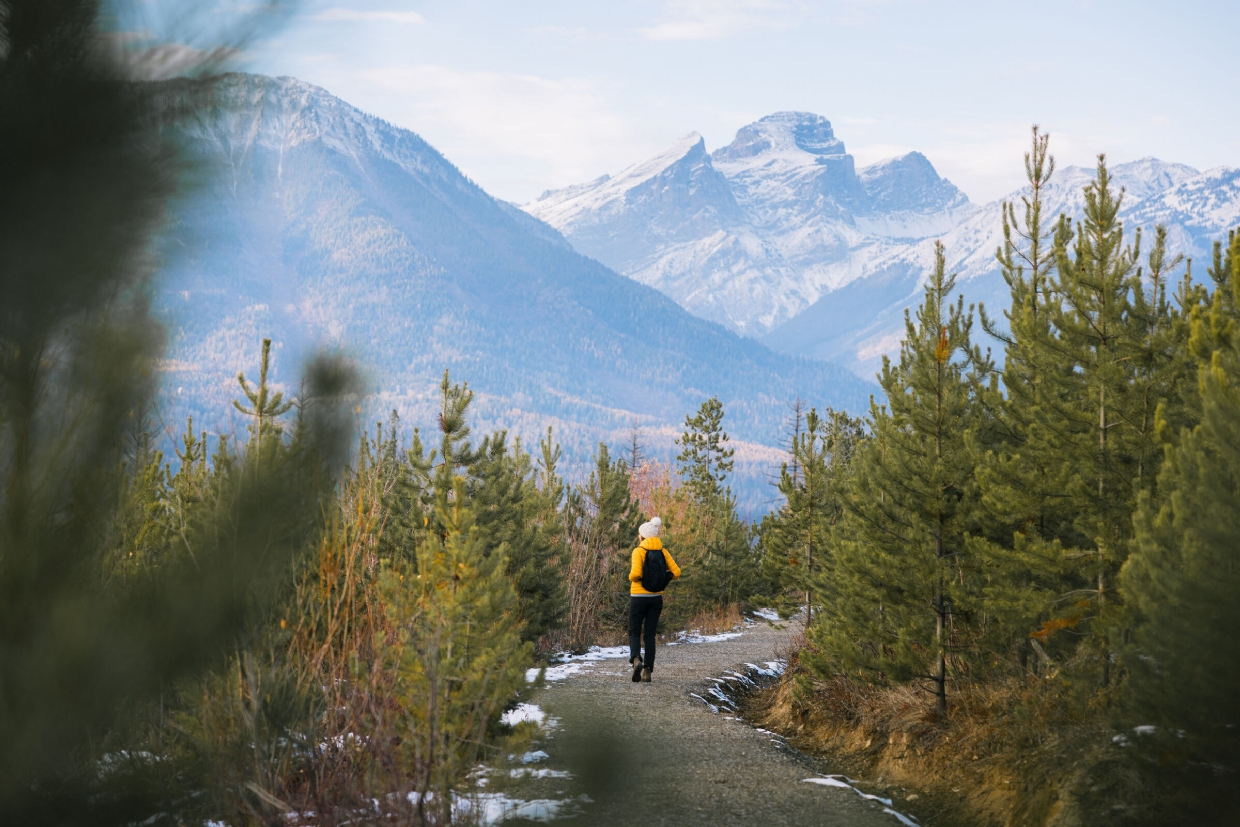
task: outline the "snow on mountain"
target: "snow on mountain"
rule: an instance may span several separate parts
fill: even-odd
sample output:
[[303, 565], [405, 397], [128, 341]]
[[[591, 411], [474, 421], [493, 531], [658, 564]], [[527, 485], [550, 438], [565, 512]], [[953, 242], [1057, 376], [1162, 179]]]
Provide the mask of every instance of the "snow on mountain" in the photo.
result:
[[1230, 230], [1240, 225], [1240, 168], [1219, 167], [1178, 181], [1174, 185], [1134, 205], [1129, 214], [1131, 220], [1144, 225], [1164, 224], [1176, 230], [1179, 243], [1186, 249], [1204, 252], [1213, 240], [1222, 237]]
[[[693, 133], [657, 156], [612, 177], [548, 193], [522, 208], [559, 230], [574, 247], [642, 283], [658, 289], [695, 314], [723, 324], [786, 353], [837, 362], [868, 379], [904, 336], [904, 310], [919, 302], [936, 240], [946, 245], [948, 266], [959, 273], [959, 290], [999, 319], [1009, 296], [994, 259], [1002, 240], [1001, 200], [978, 207], [936, 171], [924, 154], [913, 152], [859, 169], [827, 119], [810, 113], [780, 111], [741, 128], [732, 143], [707, 154], [701, 137]], [[1145, 158], [1110, 166], [1114, 188], [1123, 190], [1123, 219], [1130, 229], [1167, 225], [1174, 250], [1193, 256], [1208, 255], [1213, 240], [1240, 223], [1240, 170], [1224, 167], [1202, 173], [1186, 165]], [[1095, 178], [1094, 168], [1067, 167], [1057, 170], [1044, 196], [1048, 228], [1060, 212], [1079, 219], [1084, 209], [1084, 187]], [[1018, 201], [1025, 193], [1018, 190], [1006, 200]]]
[[920, 153], [912, 152], [862, 169], [859, 173], [860, 181], [870, 200], [870, 210], [855, 217], [857, 228], [870, 235], [894, 238], [922, 238], [947, 232], [977, 210], [966, 196], [947, 180], [939, 177], [928, 159]]
[[750, 335], [763, 335], [861, 274], [858, 262], [906, 245], [908, 240], [942, 233], [976, 210], [964, 194], [938, 175], [922, 154], [914, 153], [858, 170], [827, 120], [811, 113], [781, 112], [741, 128], [732, 143], [708, 155], [703, 141], [695, 132], [653, 158], [613, 176], [545, 194], [523, 208], [562, 232], [576, 249], [645, 284], [657, 288], [694, 313]]
[[[954, 227], [936, 237], [856, 256], [857, 276], [843, 288], [828, 293], [796, 317], [763, 336], [762, 341], [775, 349], [848, 365], [861, 376], [870, 377], [877, 371], [883, 355], [895, 353], [904, 334], [903, 313], [920, 301], [925, 278], [933, 263], [934, 241], [942, 241], [946, 249], [947, 267], [958, 274], [958, 289], [969, 303], [983, 303], [989, 315], [1000, 320], [1008, 301], [1008, 289], [999, 272], [994, 255], [1003, 242], [1001, 208], [1004, 199], [1016, 203], [1029, 193], [1023, 190], [981, 207]], [[1209, 254], [1213, 241], [1240, 223], [1240, 169], [1220, 168], [1201, 173], [1190, 167], [1149, 158], [1109, 167], [1114, 187], [1124, 191], [1121, 217], [1129, 233], [1140, 227], [1147, 242], [1157, 224], [1166, 224], [1174, 251], [1199, 258]], [[1061, 212], [1077, 220], [1083, 215], [1085, 186], [1095, 179], [1095, 170], [1079, 167], [1057, 169], [1043, 199], [1048, 228]]]

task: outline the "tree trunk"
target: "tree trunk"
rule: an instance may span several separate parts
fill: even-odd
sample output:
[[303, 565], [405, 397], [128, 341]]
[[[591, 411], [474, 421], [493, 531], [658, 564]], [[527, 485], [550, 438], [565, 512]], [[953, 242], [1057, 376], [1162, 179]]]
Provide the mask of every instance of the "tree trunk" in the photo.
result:
[[[1100, 635], [1102, 643], [1102, 669], [1101, 684], [1103, 688], [1108, 687], [1110, 678], [1109, 661], [1109, 654], [1107, 640], [1105, 633]], [[1102, 609], [1106, 601], [1106, 577], [1105, 568], [1101, 568], [1098, 574], [1099, 614], [1101, 614]]]
[[943, 593], [941, 589], [936, 597], [936, 641], [938, 645], [937, 660], [935, 678], [936, 713], [941, 717], [945, 717], [947, 712], [945, 684], [946, 671], [944, 642], [945, 628], [945, 603]]

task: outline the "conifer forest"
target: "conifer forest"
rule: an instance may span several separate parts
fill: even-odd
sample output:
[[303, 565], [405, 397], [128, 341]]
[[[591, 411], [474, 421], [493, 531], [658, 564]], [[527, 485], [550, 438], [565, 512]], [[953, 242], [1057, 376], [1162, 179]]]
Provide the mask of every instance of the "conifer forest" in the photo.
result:
[[[1056, 178], [1052, 137], [1035, 128], [1024, 161], [1026, 196], [1005, 204], [997, 259], [1011, 302], [996, 310], [971, 301], [940, 242], [895, 357], [885, 358], [867, 411], [787, 398], [783, 467], [771, 469], [770, 511], [751, 519], [737, 505], [728, 409], [707, 387], [679, 425], [673, 457], [652, 453], [637, 426], [627, 442], [596, 443], [584, 472], [566, 472], [562, 433], [547, 426], [536, 443], [477, 424], [477, 387], [444, 369], [427, 421], [405, 421], [396, 411], [363, 423], [371, 389], [355, 361], [331, 351], [306, 360], [295, 383], [273, 381], [282, 352], [260, 332], [258, 362], [234, 366], [232, 433], [193, 417], [161, 430], [160, 372], [173, 332], [151, 308], [164, 252], [152, 241], [202, 184], [192, 151], [169, 137], [165, 119], [194, 117], [195, 97], [171, 107], [160, 88], [130, 80], [101, 45], [101, 4], [88, 0], [0, 1], [0, 823], [16, 825], [294, 825], [491, 823], [467, 803], [481, 770], [539, 746], [539, 726], [506, 716], [545, 689], [547, 666], [626, 642], [630, 561], [641, 524], [657, 515], [683, 576], [669, 588], [660, 630], [670, 643], [678, 633], [772, 622], [791, 631], [781, 672], [737, 701], [744, 717], [859, 776], [901, 773], [923, 785], [922, 803], [967, 784], [996, 792], [973, 810], [908, 807], [925, 825], [1086, 825], [1237, 824], [1240, 806], [1240, 230], [1218, 239], [1207, 262], [1178, 255], [1166, 226], [1142, 234], [1118, 219], [1125, 196], [1099, 155], [1080, 221], [1048, 210], [1042, 195]], [[205, 77], [280, 22], [284, 4], [268, 4], [221, 29], [188, 9], [178, 25], [211, 33], [192, 70]]]

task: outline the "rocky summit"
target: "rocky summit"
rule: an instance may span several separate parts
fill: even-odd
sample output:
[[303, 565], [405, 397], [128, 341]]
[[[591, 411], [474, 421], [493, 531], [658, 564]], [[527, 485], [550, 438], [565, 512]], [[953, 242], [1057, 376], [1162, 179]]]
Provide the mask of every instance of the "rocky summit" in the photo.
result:
[[781, 112], [740, 128], [733, 143], [707, 154], [704, 142], [695, 132], [648, 161], [591, 183], [545, 193], [523, 209], [563, 232], [575, 248], [668, 295], [694, 313], [753, 336], [766, 334], [849, 280], [854, 249], [890, 246], [892, 241], [922, 238], [949, 230], [976, 209], [959, 189], [938, 175], [924, 155], [913, 153], [858, 170], [827, 119], [811, 113]]

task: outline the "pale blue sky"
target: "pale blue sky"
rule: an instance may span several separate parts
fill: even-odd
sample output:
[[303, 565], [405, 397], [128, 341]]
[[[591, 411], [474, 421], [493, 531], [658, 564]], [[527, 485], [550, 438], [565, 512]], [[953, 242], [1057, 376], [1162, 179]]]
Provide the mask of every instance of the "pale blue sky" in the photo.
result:
[[350, 103], [419, 133], [492, 194], [522, 203], [549, 189], [619, 171], [696, 129], [713, 149], [729, 142], [738, 126], [775, 111], [798, 108], [826, 116], [860, 165], [917, 148], [976, 202], [1001, 197], [1021, 183], [1021, 159], [1031, 122], [1049, 130], [1060, 163], [1090, 164], [1100, 150], [1117, 162], [1150, 155], [1203, 168], [1240, 164], [1240, 59], [1233, 40], [1240, 29], [1240, 1], [1131, 2], [1047, 0], [1043, 2], [930, 2], [926, 0], [642, 0], [635, 2], [448, 0], [321, 0], [305, 7], [274, 39], [252, 49], [245, 69], [295, 76], [322, 86]]

